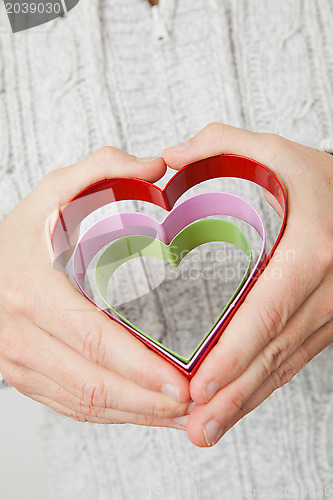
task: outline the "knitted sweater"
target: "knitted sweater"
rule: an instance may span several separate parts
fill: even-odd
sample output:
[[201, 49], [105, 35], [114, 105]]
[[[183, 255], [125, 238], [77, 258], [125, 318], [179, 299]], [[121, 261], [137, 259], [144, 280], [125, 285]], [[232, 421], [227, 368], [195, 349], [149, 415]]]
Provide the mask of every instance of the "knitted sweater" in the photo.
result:
[[[0, 220], [27, 194], [49, 170], [71, 164], [101, 146], [110, 144], [142, 157], [159, 155], [163, 147], [184, 141], [209, 122], [218, 121], [253, 130], [273, 132], [316, 148], [324, 141], [327, 149], [332, 148], [333, 124], [333, 5], [331, 0], [298, 0], [278, 2], [269, 0], [161, 0], [157, 11], [152, 9], [146, 0], [82, 0], [69, 15], [32, 31], [11, 35], [5, 33], [7, 26], [2, 18], [0, 74]], [[201, 498], [232, 500], [250, 497], [261, 499], [333, 498], [333, 368], [333, 350], [331, 346], [314, 359], [286, 386], [279, 390], [237, 425], [212, 449], [198, 449], [190, 443], [185, 433], [171, 429], [83, 424], [66, 419], [46, 409], [43, 439], [48, 467], [50, 500], [168, 499]], [[185, 348], [194, 319], [200, 331], [205, 328], [220, 305], [216, 300], [221, 292], [214, 280], [208, 286], [198, 279], [191, 286], [191, 305], [182, 286], [158, 286], [150, 307], [142, 307], [138, 299], [127, 311], [133, 321], [143, 322], [168, 342], [172, 332], [180, 349]], [[264, 216], [271, 245], [280, 223], [251, 183], [228, 181], [213, 181], [212, 188], [236, 192], [252, 201]], [[127, 268], [118, 278], [117, 296], [130, 298], [133, 276]], [[146, 203], [127, 202], [126, 208], [147, 211]], [[162, 215], [157, 209], [150, 207], [150, 213]], [[170, 324], [175, 316], [178, 324]], [[168, 323], [161, 326], [161, 317]]]

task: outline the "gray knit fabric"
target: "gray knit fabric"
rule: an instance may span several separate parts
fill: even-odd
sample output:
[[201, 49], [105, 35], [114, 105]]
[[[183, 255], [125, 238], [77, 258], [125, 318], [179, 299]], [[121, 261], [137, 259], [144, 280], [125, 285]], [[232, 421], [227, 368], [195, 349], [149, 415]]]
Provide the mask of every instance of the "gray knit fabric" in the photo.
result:
[[[0, 83], [0, 218], [4, 217], [49, 170], [72, 163], [101, 146], [110, 144], [142, 157], [159, 155], [164, 146], [184, 141], [209, 122], [218, 121], [254, 130], [275, 132], [298, 142], [317, 147], [322, 144], [332, 147], [333, 127], [333, 0], [297, 0], [279, 2], [272, 0], [160, 0], [159, 13], [169, 36], [158, 39], [151, 8], [146, 0], [82, 0], [71, 14], [29, 33], [1, 36]], [[333, 350], [331, 346], [312, 361], [285, 387], [275, 393], [257, 409], [239, 423], [213, 449], [198, 449], [189, 442], [185, 434], [175, 430], [129, 426], [102, 426], [73, 422], [45, 409], [46, 422], [42, 432], [48, 466], [50, 500], [168, 499], [201, 498], [232, 500], [251, 497], [262, 499], [333, 498]], [[190, 339], [185, 334], [196, 324], [200, 331], [207, 326], [221, 306], [219, 297], [230, 292], [227, 286], [222, 292], [217, 279], [208, 284], [198, 278], [191, 291], [192, 302], [189, 308], [186, 285], [177, 280], [177, 287], [164, 282], [155, 290], [150, 306], [145, 297], [124, 306], [131, 319], [146, 324], [166, 341], [176, 341], [181, 350]], [[251, 183], [215, 180], [209, 188], [236, 192], [251, 200], [263, 215], [272, 246], [280, 222]], [[132, 277], [129, 267], [124, 269], [119, 275], [114, 300], [131, 295]], [[126, 208], [148, 211], [144, 203], [128, 203]], [[151, 206], [148, 212], [161, 217], [161, 211]], [[177, 313], [177, 323], [171, 320]]]

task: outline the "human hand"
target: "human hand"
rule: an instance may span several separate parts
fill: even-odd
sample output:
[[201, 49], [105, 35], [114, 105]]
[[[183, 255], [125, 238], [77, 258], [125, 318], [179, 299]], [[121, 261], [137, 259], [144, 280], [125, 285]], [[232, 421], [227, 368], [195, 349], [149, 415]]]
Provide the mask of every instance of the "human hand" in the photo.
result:
[[105, 147], [74, 165], [50, 172], [26, 198], [22, 200], [0, 225], [0, 371], [8, 383], [27, 396], [75, 420], [103, 423], [127, 423], [184, 428], [173, 419], [186, 414], [189, 403], [189, 383], [181, 373], [158, 355], [149, 349], [124, 328], [109, 318], [79, 293], [64, 274], [53, 268], [48, 249], [53, 220], [50, 214], [57, 213], [73, 196], [92, 183], [111, 177], [139, 177], [153, 182], [163, 175], [166, 169], [164, 161], [158, 158], [141, 162], [137, 159], [115, 148]]
[[[306, 363], [333, 342], [333, 159], [331, 155], [290, 141], [276, 135], [257, 133], [215, 123], [209, 125], [184, 144], [164, 150], [163, 157], [169, 166], [176, 169], [200, 159], [224, 153], [238, 154], [250, 157], [262, 163], [275, 173], [284, 188], [288, 201], [288, 217], [284, 234], [278, 246], [278, 259], [275, 254], [215, 346], [199, 368], [191, 382], [190, 388], [191, 398], [198, 404], [188, 417], [187, 430], [190, 439], [196, 446], [212, 446], [237, 422], [261, 403], [276, 389], [289, 382]], [[281, 210], [268, 192], [264, 195], [281, 217]]]

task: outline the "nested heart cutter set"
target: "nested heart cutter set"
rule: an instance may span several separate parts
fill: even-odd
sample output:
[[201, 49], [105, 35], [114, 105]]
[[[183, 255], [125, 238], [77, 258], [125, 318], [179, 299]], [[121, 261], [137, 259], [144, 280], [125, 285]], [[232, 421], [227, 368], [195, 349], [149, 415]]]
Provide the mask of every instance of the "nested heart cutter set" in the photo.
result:
[[[269, 261], [281, 238], [285, 227], [287, 213], [286, 196], [279, 181], [269, 169], [252, 159], [236, 155], [221, 155], [198, 161], [186, 166], [176, 173], [163, 190], [155, 185], [140, 179], [124, 178], [114, 178], [98, 182], [88, 187], [72, 198], [58, 216], [52, 235], [52, 245], [56, 262], [64, 269], [71, 255], [75, 280], [81, 292], [90, 302], [95, 303], [85, 288], [85, 276], [95, 256], [100, 254], [94, 269], [96, 288], [104, 305], [103, 311], [113, 320], [121, 324], [136, 337], [175, 366], [190, 379], [200, 364], [219, 338]], [[227, 242], [239, 248], [247, 255], [247, 268], [237, 288], [215, 322], [189, 357], [185, 358], [151, 337], [121, 315], [107, 300], [107, 287], [112, 276], [119, 266], [134, 258], [147, 256], [158, 257], [176, 267], [184, 256], [198, 246], [210, 242]], [[271, 251], [267, 256], [265, 227], [259, 214], [249, 201], [230, 193], [211, 191], [195, 195], [175, 206], [178, 199], [193, 186], [208, 180], [223, 177], [246, 179], [264, 188], [273, 195], [283, 210], [283, 221], [279, 234]], [[112, 214], [97, 221], [78, 239], [81, 222], [94, 211], [104, 206], [120, 200], [137, 200], [149, 202], [163, 208], [168, 212], [163, 221], [159, 222], [151, 216], [142, 213], [128, 212]], [[251, 245], [243, 231], [235, 224], [213, 216], [232, 216], [247, 223], [255, 229], [261, 239], [261, 249], [255, 262], [251, 262], [252, 256]]]

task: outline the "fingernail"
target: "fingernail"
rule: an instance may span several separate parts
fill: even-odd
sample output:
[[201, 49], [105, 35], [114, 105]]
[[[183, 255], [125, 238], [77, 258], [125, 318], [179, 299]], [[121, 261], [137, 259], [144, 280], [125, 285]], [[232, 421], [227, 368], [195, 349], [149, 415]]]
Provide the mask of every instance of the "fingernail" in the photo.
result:
[[204, 398], [206, 402], [209, 402], [219, 389], [219, 385], [214, 381], [210, 381], [212, 382], [209, 382], [204, 390]]
[[162, 393], [166, 395], [172, 399], [177, 402], [181, 402], [180, 401], [179, 389], [177, 387], [170, 384], [163, 384], [161, 390]]
[[223, 434], [223, 430], [220, 426], [215, 420], [211, 420], [203, 427], [203, 431], [205, 438], [205, 439], [207, 446], [212, 446], [216, 444]]
[[136, 157], [136, 160], [140, 162], [150, 162], [154, 160], [158, 159], [158, 157], [144, 158], [140, 158]]
[[166, 148], [174, 152], [180, 152], [184, 150], [188, 147], [188, 143], [186, 142], [170, 147]]
[[191, 402], [188, 407], [187, 412], [188, 416], [190, 414], [193, 409], [196, 405], [196, 403], [195, 402]]
[[178, 424], [184, 427], [186, 427], [188, 419], [189, 416], [187, 415], [183, 416], [174, 418], [174, 421]]

